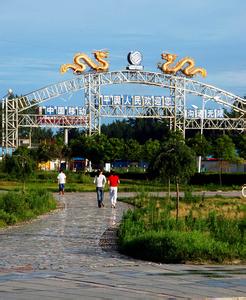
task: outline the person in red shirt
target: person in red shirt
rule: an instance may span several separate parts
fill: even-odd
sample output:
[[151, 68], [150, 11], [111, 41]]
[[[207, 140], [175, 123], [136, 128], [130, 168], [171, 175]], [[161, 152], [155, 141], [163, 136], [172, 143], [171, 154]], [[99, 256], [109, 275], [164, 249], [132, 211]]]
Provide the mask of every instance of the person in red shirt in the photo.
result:
[[108, 177], [109, 193], [111, 205], [112, 208], [115, 208], [116, 206], [117, 199], [118, 185], [120, 182], [119, 177], [114, 173], [116, 172], [112, 171], [110, 172], [110, 176]]

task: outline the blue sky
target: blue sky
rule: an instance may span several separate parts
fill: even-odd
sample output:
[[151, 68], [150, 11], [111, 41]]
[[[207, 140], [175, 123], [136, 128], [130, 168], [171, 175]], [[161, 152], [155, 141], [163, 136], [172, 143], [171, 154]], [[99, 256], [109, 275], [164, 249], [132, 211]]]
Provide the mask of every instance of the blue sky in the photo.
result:
[[126, 56], [129, 51], [138, 50], [142, 52], [145, 70], [157, 71], [156, 65], [161, 59], [160, 55], [164, 51], [177, 54], [180, 58], [184, 56], [190, 56], [194, 58], [197, 66], [207, 68], [208, 76], [204, 80], [199, 77], [195, 79], [202, 81], [240, 96], [246, 95], [246, 4], [245, 0], [224, 1], [220, 0], [174, 0], [170, 1], [162, 0], [96, 0], [92, 1], [76, 0], [44, 0], [40, 1], [28, 0], [0, 0], [0, 98], [4, 96], [9, 88], [13, 89], [15, 94], [22, 95], [51, 84], [74, 77], [71, 71], [61, 76], [59, 69], [61, 64], [72, 62], [73, 55], [78, 52], [85, 52], [90, 55], [93, 50], [107, 48], [110, 53], [110, 70], [123, 70], [127, 64]]

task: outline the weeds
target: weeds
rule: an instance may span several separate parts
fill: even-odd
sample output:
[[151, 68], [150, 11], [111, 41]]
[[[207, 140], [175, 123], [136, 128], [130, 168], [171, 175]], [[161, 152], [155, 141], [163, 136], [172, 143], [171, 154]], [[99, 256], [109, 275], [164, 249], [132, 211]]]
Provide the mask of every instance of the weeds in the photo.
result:
[[41, 189], [36, 189], [34, 190], [29, 190], [24, 193], [22, 192], [10, 192], [0, 195], [0, 227], [4, 227], [8, 225], [12, 225], [18, 222], [29, 220], [39, 215], [56, 208], [56, 202], [53, 198], [52, 195], [45, 190]]
[[[230, 209], [230, 210], [222, 210], [220, 202], [225, 200], [213, 198], [213, 202], [209, 198], [194, 197], [189, 190], [181, 202], [183, 209], [182, 217], [176, 220], [173, 212], [175, 208], [175, 204], [173, 198], [169, 201], [165, 198], [150, 197], [148, 194], [141, 190], [132, 203], [138, 204], [136, 208], [125, 213], [121, 224], [119, 228], [119, 244], [122, 252], [137, 258], [160, 262], [178, 263], [190, 261], [197, 262], [208, 262], [221, 263], [231, 261], [235, 259], [246, 262], [246, 222], [242, 212], [245, 207], [245, 205], [237, 200], [237, 207], [232, 200]], [[226, 207], [231, 204], [225, 201]], [[231, 209], [235, 212], [232, 215]]]

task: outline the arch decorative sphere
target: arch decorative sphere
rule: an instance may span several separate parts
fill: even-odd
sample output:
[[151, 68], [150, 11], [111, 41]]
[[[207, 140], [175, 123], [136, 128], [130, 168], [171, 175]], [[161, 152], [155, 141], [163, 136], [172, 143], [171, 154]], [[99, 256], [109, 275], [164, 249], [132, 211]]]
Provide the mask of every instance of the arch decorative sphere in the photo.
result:
[[129, 63], [133, 65], [140, 65], [140, 64], [142, 60], [142, 54], [138, 51], [132, 51], [128, 54], [127, 58]]

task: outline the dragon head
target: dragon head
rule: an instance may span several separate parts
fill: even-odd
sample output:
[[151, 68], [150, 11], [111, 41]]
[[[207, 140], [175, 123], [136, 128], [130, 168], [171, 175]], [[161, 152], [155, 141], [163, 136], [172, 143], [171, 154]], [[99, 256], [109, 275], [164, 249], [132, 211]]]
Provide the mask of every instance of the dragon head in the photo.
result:
[[105, 50], [97, 50], [93, 52], [92, 52], [97, 59], [97, 57], [102, 58], [107, 58], [109, 54], [109, 51]]
[[204, 69], [202, 69], [201, 75], [203, 76], [201, 77], [206, 77], [207, 75], [207, 71]]
[[63, 74], [68, 71], [66, 70], [68, 69], [66, 64], [62, 64], [64, 65], [61, 65], [60, 69], [60, 73]]
[[166, 60], [169, 61], [174, 61], [177, 57], [177, 55], [168, 53], [162, 53], [161, 56], [161, 58]]

